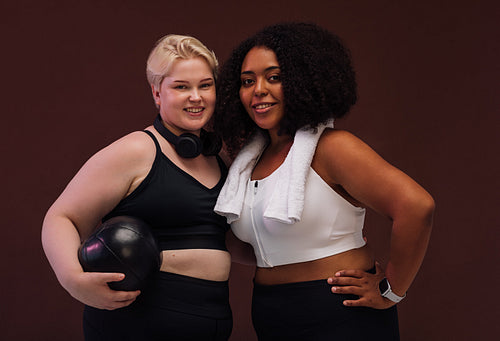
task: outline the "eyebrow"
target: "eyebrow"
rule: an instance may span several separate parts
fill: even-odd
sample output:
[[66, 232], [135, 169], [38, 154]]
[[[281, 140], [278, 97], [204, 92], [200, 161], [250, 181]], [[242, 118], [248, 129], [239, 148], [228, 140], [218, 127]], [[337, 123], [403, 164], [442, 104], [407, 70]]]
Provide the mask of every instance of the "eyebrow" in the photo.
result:
[[[280, 67], [278, 66], [271, 66], [267, 68], [263, 71], [267, 72], [271, 70], [280, 69]], [[244, 71], [240, 73], [242, 74], [240, 75], [249, 74], [255, 74], [255, 72], [253, 71]]]
[[[200, 80], [200, 84], [202, 82], [210, 81], [213, 81], [214, 80], [211, 76], [210, 78], [208, 78]], [[173, 83], [189, 83], [189, 81], [181, 80], [174, 80]]]

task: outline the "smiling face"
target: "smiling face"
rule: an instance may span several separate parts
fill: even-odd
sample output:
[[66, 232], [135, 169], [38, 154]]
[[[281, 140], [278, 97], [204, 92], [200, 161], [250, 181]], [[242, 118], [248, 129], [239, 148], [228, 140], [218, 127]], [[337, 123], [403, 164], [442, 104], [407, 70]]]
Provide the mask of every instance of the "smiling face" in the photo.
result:
[[261, 128], [277, 133], [281, 121], [284, 116], [284, 99], [280, 74], [280, 67], [275, 53], [271, 50], [264, 47], [259, 46], [251, 49], [247, 54], [242, 64], [241, 73], [241, 85], [239, 93], [242, 104], [253, 121]]
[[163, 121], [167, 128], [177, 135], [186, 132], [190, 132], [199, 135], [199, 131], [210, 119], [214, 111], [216, 95], [215, 88], [215, 82], [212, 70], [204, 58], [200, 57], [186, 59], [177, 59], [173, 64], [168, 74], [164, 77], [159, 90], [152, 86], [153, 95], [160, 109], [160, 114]]

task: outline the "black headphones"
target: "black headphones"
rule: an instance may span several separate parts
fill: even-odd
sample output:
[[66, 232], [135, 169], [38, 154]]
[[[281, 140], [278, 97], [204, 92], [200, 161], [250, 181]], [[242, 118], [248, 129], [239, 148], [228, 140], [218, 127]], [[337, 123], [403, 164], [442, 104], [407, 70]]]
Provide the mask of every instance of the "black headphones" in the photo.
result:
[[216, 155], [219, 153], [222, 146], [222, 142], [220, 138], [213, 133], [207, 132], [202, 129], [201, 132], [201, 138], [191, 133], [184, 133], [178, 136], [173, 133], [162, 124], [161, 116], [158, 114], [153, 124], [154, 128], [169, 142], [173, 144], [178, 155], [184, 158], [195, 158], [201, 154], [208, 156]]
[[191, 133], [184, 133], [178, 136], [173, 133], [163, 125], [160, 115], [158, 115], [155, 120], [153, 125], [156, 130], [169, 142], [173, 144], [178, 155], [184, 158], [194, 158], [201, 154], [203, 147], [203, 143], [199, 137]]

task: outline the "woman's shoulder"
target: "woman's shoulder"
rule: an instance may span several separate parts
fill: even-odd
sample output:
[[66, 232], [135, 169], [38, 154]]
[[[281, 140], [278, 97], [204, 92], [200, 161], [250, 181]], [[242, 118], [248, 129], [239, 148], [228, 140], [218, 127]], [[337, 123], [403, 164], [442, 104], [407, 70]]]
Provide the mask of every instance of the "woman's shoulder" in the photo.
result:
[[119, 149], [132, 154], [141, 153], [147, 152], [153, 146], [154, 148], [155, 143], [152, 137], [144, 131], [134, 131], [122, 137], [115, 141], [107, 147], [111, 147], [115, 149]]
[[156, 153], [155, 144], [152, 138], [143, 131], [134, 131], [116, 140], [104, 148], [94, 155], [94, 158], [105, 159], [111, 162], [119, 164], [144, 161], [149, 160], [154, 158]]
[[318, 143], [313, 160], [313, 167], [324, 174], [328, 174], [332, 181], [339, 183], [340, 179], [347, 173], [354, 173], [365, 166], [368, 161], [373, 159], [376, 154], [370, 147], [359, 138], [352, 133], [345, 130], [333, 129], [325, 129]]
[[316, 153], [328, 155], [337, 155], [340, 153], [350, 153], [354, 150], [358, 150], [362, 146], [367, 146], [362, 140], [352, 133], [348, 131], [344, 130], [331, 128], [326, 128], [322, 134], [318, 142]]

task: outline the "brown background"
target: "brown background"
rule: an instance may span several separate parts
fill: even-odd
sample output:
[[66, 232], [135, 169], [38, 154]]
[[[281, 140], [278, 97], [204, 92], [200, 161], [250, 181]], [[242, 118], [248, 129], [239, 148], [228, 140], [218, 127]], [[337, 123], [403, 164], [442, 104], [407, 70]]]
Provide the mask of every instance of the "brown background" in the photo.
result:
[[[235, 44], [264, 25], [286, 20], [308, 20], [323, 25], [342, 36], [352, 51], [359, 82], [359, 101], [347, 119], [337, 122], [338, 126], [352, 131], [367, 142], [384, 157], [413, 177], [432, 193], [437, 203], [434, 230], [426, 259], [405, 301], [399, 305], [402, 340], [489, 340], [500, 333], [498, 288], [499, 284], [498, 151], [499, 117], [499, 1], [377, 1], [277, 0], [231, 1], [43, 0], [22, 0], [1, 5], [1, 134], [2, 224], [1, 229], [0, 336], [1, 340], [81, 340], [80, 316], [82, 307], [59, 286], [41, 249], [40, 228], [45, 211], [88, 157], [122, 135], [149, 125], [156, 114], [144, 73], [146, 59], [153, 42], [166, 33], [193, 34], [217, 52], [222, 62]], [[252, 268], [235, 264], [231, 284], [235, 324], [232, 340], [255, 340], [249, 317]], [[387, 254], [389, 221], [370, 213], [367, 220], [367, 236], [383, 262]]]

